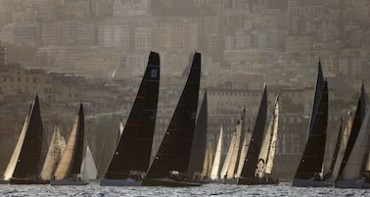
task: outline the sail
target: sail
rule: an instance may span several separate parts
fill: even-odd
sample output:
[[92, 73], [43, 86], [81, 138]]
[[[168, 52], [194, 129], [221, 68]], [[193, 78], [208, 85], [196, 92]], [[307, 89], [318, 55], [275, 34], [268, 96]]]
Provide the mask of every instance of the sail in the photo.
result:
[[353, 122], [353, 118], [351, 114], [352, 113], [349, 113], [347, 123], [343, 131], [340, 143], [340, 145], [338, 153], [333, 170], [332, 171], [332, 178], [333, 180], [337, 180], [338, 175], [342, 162], [347, 145], [351, 130], [351, 129]]
[[265, 176], [265, 174], [271, 174], [273, 166], [274, 157], [275, 157], [276, 144], [278, 128], [278, 116], [279, 110], [278, 97], [277, 97], [275, 102], [274, 113], [273, 111], [273, 116], [270, 122], [266, 133], [264, 139], [259, 157], [259, 162], [263, 162], [261, 163], [263, 170], [258, 174], [259, 178], [261, 178]]
[[81, 166], [81, 170], [83, 177], [82, 179], [88, 181], [96, 180], [98, 173], [96, 165], [90, 149], [88, 145], [86, 149], [86, 154], [82, 162]]
[[266, 121], [267, 107], [267, 91], [266, 86], [265, 84], [264, 88], [261, 101], [256, 120], [249, 147], [240, 177], [241, 178], [254, 178], [258, 161], [259, 154], [261, 149], [264, 133]]
[[206, 160], [206, 155], [207, 133], [207, 93], [205, 90], [205, 92], [202, 104], [200, 108], [198, 118], [196, 122], [194, 134], [192, 148], [189, 167], [188, 173], [190, 174], [194, 174], [201, 173], [203, 169], [203, 165], [205, 160]]
[[[14, 171], [12, 177], [13, 178], [24, 179], [22, 178], [38, 179], [40, 175], [42, 166], [45, 158], [42, 157], [43, 132], [43, 126], [41, 117], [40, 112], [40, 108], [38, 96], [36, 94], [36, 97], [30, 112], [27, 128], [24, 138], [23, 142]], [[19, 139], [23, 138], [23, 136]]]
[[341, 119], [339, 130], [336, 142], [335, 148], [333, 154], [331, 163], [329, 168], [325, 170], [324, 171], [325, 179], [333, 177], [332, 176], [332, 175], [336, 162], [340, 148], [342, 137], [343, 139], [343, 130], [342, 132], [343, 119]]
[[219, 179], [219, 171], [221, 162], [221, 158], [223, 143], [223, 127], [221, 126], [216, 150], [211, 171], [210, 177], [212, 180]]
[[151, 52], [149, 56], [148, 63], [144, 74], [132, 108], [124, 129], [105, 176], [108, 179], [124, 179], [130, 177], [130, 171], [142, 172], [146, 172], [149, 168], [154, 132], [156, 119], [158, 100], [160, 73], [160, 58], [158, 53]]
[[317, 78], [315, 92], [313, 105], [312, 108], [312, 112], [310, 118], [310, 122], [308, 131], [311, 131], [314, 123], [314, 115], [318, 112], [323, 92], [324, 86], [324, 78], [322, 70], [321, 62], [319, 59]]
[[342, 177], [343, 180], [352, 180], [361, 179], [363, 175], [363, 173], [367, 165], [367, 158], [369, 153], [370, 147], [370, 123], [369, 125], [370, 117], [370, 109], [367, 109], [366, 115], [361, 126], [358, 136], [354, 144], [351, 152], [347, 162], [343, 170]]
[[84, 145], [84, 121], [83, 106], [81, 103], [79, 110], [78, 115], [73, 125], [67, 145], [60, 162], [56, 170], [55, 175], [55, 180], [61, 180], [72, 177], [77, 177], [81, 176], [81, 165], [84, 153], [83, 149]]
[[61, 155], [60, 137], [59, 127], [57, 126], [56, 126], [53, 134], [47, 154], [41, 173], [41, 178], [44, 180], [51, 180], [53, 173], [57, 165], [59, 157], [59, 155]]
[[204, 158], [202, 173], [202, 177], [206, 177], [206, 178], [210, 177], [211, 170], [212, 166], [212, 155], [213, 157], [212, 145], [209, 143], [207, 143], [207, 147], [205, 155], [205, 160]]
[[249, 148], [250, 142], [252, 135], [252, 134], [249, 128], [245, 133], [244, 137], [240, 154], [238, 166], [237, 171], [235, 175], [236, 178], [239, 178], [241, 174], [245, 161], [246, 156]]
[[186, 83], [167, 130], [164, 136], [161, 144], [147, 175], [147, 178], [163, 178], [168, 177], [171, 171], [175, 171], [185, 173], [188, 169], [190, 158], [195, 122], [198, 102], [200, 81], [201, 65], [201, 53], [195, 53], [189, 75]]
[[233, 149], [231, 156], [230, 163], [229, 163], [226, 175], [226, 178], [229, 179], [234, 178], [235, 174], [235, 172], [237, 164], [238, 154], [240, 149], [241, 133], [241, 123], [237, 123], [239, 124], [236, 127], [236, 134], [235, 141]]
[[[18, 160], [22, 147], [26, 134], [29, 122], [29, 115], [27, 115], [24, 123], [19, 137], [15, 148], [9, 163], [5, 171], [4, 175], [4, 179], [5, 181], [9, 181], [12, 177]], [[32, 108], [32, 105], [31, 106]]]
[[350, 155], [352, 151], [352, 149], [357, 138], [362, 123], [364, 119], [364, 116], [366, 108], [366, 100], [365, 93], [364, 84], [362, 83], [360, 95], [358, 102], [357, 107], [353, 121], [350, 134], [346, 148], [341, 165], [338, 174], [338, 178], [342, 177], [342, 173]]
[[232, 156], [234, 153], [235, 144], [237, 139], [238, 132], [237, 129], [235, 129], [232, 136], [228, 150], [227, 154], [222, 167], [220, 174], [220, 178], [223, 179], [227, 178], [227, 173], [231, 162]]

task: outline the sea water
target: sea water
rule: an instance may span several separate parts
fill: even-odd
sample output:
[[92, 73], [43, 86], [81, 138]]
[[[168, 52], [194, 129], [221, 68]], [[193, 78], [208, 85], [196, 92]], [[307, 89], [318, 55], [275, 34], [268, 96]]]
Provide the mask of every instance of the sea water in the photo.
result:
[[121, 196], [128, 197], [132, 196], [167, 197], [191, 196], [195, 197], [200, 196], [215, 196], [219, 197], [240, 196], [259, 196], [263, 197], [276, 196], [286, 197], [291, 196], [305, 197], [328, 196], [339, 197], [344, 196], [348, 197], [351, 196], [370, 196], [370, 190], [364, 189], [349, 189], [327, 188], [298, 188], [287, 185], [273, 186], [269, 185], [251, 186], [224, 185], [220, 184], [208, 184], [200, 187], [178, 188], [154, 187], [101, 187], [97, 184], [91, 184], [86, 186], [60, 186], [38, 185], [0, 185], [0, 196], [12, 197], [31, 196], [48, 196], [52, 197], [63, 196], [104, 197], [116, 197]]

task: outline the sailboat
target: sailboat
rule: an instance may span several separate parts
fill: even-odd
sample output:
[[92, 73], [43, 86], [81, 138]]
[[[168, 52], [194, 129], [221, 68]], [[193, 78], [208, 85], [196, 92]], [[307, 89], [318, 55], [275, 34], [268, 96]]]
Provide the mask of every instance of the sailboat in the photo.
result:
[[335, 184], [336, 187], [347, 188], [370, 188], [369, 177], [365, 175], [365, 171], [367, 164], [368, 157], [370, 148], [370, 127], [369, 123], [370, 117], [370, 108], [367, 108], [366, 98], [365, 93], [364, 84], [362, 83], [360, 96], [357, 107], [350, 136], [349, 137], [345, 153], [342, 161], [337, 180]]
[[201, 68], [201, 53], [195, 53], [188, 78], [172, 117], [167, 130], [163, 138], [162, 142], [150, 167], [147, 174], [142, 183], [143, 186], [166, 186], [171, 187], [194, 186], [199, 186], [201, 183], [192, 182], [192, 177], [187, 173], [189, 165], [195, 124], [196, 115], [198, 103]]
[[151, 52], [149, 56], [148, 64], [128, 119], [119, 141], [108, 169], [104, 177], [99, 184], [102, 186], [140, 186], [142, 180], [145, 176], [150, 164], [150, 159], [154, 133], [157, 110], [159, 89], [160, 71], [160, 58], [158, 53]]
[[308, 134], [308, 138], [304, 152], [299, 164], [298, 168], [292, 183], [293, 186], [302, 187], [326, 187], [331, 185], [329, 183], [324, 181], [323, 172], [323, 164], [325, 149], [327, 127], [328, 117], [328, 91], [327, 82], [324, 78], [322, 73], [321, 64], [319, 61], [317, 80], [313, 105], [309, 127]]
[[84, 138], [85, 133], [84, 128], [84, 115], [83, 104], [80, 104], [78, 115], [74, 123], [67, 143], [66, 148], [55, 172], [54, 176], [50, 182], [51, 185], [87, 185], [89, 182], [84, 175], [86, 173], [82, 171], [82, 161], [84, 157], [86, 152], [84, 149], [85, 145]]
[[4, 181], [8, 181], [12, 184], [48, 184], [48, 180], [43, 180], [40, 175], [41, 171], [42, 164], [44, 163], [44, 159], [42, 156], [42, 147], [44, 134], [42, 121], [40, 113], [40, 108], [38, 96], [36, 95], [34, 102], [31, 105], [29, 113], [26, 118], [20, 135], [12, 156], [4, 174]]
[[212, 145], [211, 143], [207, 143], [207, 148], [205, 154], [205, 158], [203, 163], [203, 167], [201, 175], [202, 175], [202, 180], [208, 180], [211, 174], [212, 167], [213, 163], [213, 152]]
[[53, 134], [44, 164], [41, 173], [41, 178], [44, 180], [48, 180], [50, 181], [53, 175], [62, 154], [63, 154], [65, 146], [65, 141], [63, 137], [62, 137], [58, 126], [56, 126]]
[[207, 118], [208, 114], [207, 109], [207, 91], [205, 91], [203, 100], [200, 109], [198, 117], [196, 121], [194, 134], [190, 159], [188, 171], [188, 175], [192, 175], [193, 179], [202, 180], [204, 179], [203, 174], [204, 176], [203, 170], [206, 164], [204, 163], [208, 162], [208, 155], [210, 150], [207, 146]]
[[329, 169], [325, 170], [325, 167], [324, 170], [323, 176], [324, 175], [323, 179], [326, 181], [332, 181], [333, 179], [333, 174], [337, 159], [340, 151], [341, 141], [343, 137], [343, 132], [344, 132], [342, 128], [343, 126], [343, 119], [341, 119], [339, 130], [335, 146], [331, 162], [329, 166]]
[[277, 184], [279, 180], [276, 180], [270, 177], [272, 171], [275, 154], [275, 147], [277, 138], [278, 126], [278, 112], [279, 114], [278, 95], [276, 98], [272, 117], [267, 130], [265, 134], [264, 133], [266, 121], [267, 109], [267, 88], [265, 84], [261, 102], [256, 121], [255, 126], [252, 133], [250, 143], [245, 159], [244, 163], [238, 182], [239, 185], [246, 185], [269, 184]]
[[223, 143], [223, 128], [221, 125], [220, 130], [220, 134], [219, 134], [217, 146], [211, 170], [210, 177], [211, 180], [218, 180], [220, 178], [219, 175], [220, 167], [221, 163], [221, 159]]

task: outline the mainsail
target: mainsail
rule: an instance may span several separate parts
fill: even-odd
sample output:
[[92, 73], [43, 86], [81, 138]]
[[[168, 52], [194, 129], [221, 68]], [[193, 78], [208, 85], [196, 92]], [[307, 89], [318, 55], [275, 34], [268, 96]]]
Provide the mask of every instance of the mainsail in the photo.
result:
[[206, 148], [205, 158], [203, 163], [202, 176], [204, 178], [209, 178], [211, 173], [213, 161], [212, 162], [213, 157], [212, 159], [213, 154], [212, 147], [211, 143], [207, 143], [207, 150]]
[[348, 141], [341, 165], [338, 174], [338, 178], [340, 179], [342, 175], [342, 173], [352, 151], [352, 149], [356, 140], [362, 124], [365, 117], [366, 103], [364, 84], [362, 83], [360, 95], [358, 102], [356, 111], [351, 129], [350, 135], [348, 139]]
[[195, 126], [191, 155], [190, 160], [188, 173], [194, 175], [199, 174], [203, 171], [203, 167], [204, 163], [207, 159], [206, 156], [207, 156], [206, 152], [207, 150], [206, 146], [207, 142], [207, 115], [208, 117], [207, 108], [207, 92], [206, 90], [204, 96], [203, 100]]
[[223, 143], [223, 127], [221, 126], [216, 150], [211, 171], [210, 177], [212, 180], [219, 179], [219, 171], [221, 162], [221, 158]]
[[84, 105], [80, 104], [78, 115], [76, 119], [72, 128], [66, 148], [64, 152], [61, 160], [56, 170], [55, 175], [55, 180], [61, 180], [69, 178], [74, 178], [78, 177], [82, 178], [81, 169], [82, 160], [84, 156], [84, 117], [83, 106]]
[[150, 168], [146, 177], [147, 178], [167, 178], [171, 172], [186, 173], [188, 169], [189, 165], [192, 144], [195, 124], [196, 115], [198, 103], [200, 81], [201, 65], [201, 53], [195, 53], [189, 75], [186, 83], [169, 125], [158, 151]]
[[4, 175], [4, 180], [10, 180], [15, 179], [19, 180], [26, 179], [37, 181], [40, 179], [40, 175], [42, 166], [44, 159], [41, 154], [42, 154], [43, 134], [43, 128], [42, 121], [40, 113], [40, 108], [38, 96], [36, 95], [35, 99], [30, 109], [29, 114], [26, 118], [24, 125], [11, 159], [7, 168]]
[[236, 178], [239, 178], [241, 174], [245, 161], [247, 153], [249, 148], [250, 142], [252, 135], [251, 130], [248, 128], [244, 135], [244, 137], [240, 154], [238, 166], [237, 171], [235, 175]]
[[246, 157], [240, 177], [238, 183], [240, 183], [241, 179], [244, 179], [255, 178], [255, 174], [258, 161], [258, 159], [262, 144], [266, 121], [267, 107], [267, 89], [265, 84], [264, 87], [261, 101], [256, 120], [250, 143]]
[[327, 81], [323, 80], [323, 76], [321, 68], [321, 64], [319, 64], [317, 81], [313, 107], [311, 115], [311, 123], [308, 134], [308, 138], [304, 152], [295, 175], [295, 179], [309, 179], [314, 178], [318, 180], [323, 180], [320, 176], [322, 171], [322, 167], [325, 149], [328, 115], [328, 94]]
[[154, 133], [157, 110], [159, 90], [160, 72], [160, 58], [158, 53], [151, 52], [149, 56], [147, 67], [145, 72], [134, 103], [127, 121], [107, 171], [105, 175], [105, 179], [125, 179], [147, 171], [149, 167]]
[[226, 157], [223, 164], [220, 174], [220, 178], [223, 179], [225, 179], [231, 176], [227, 174], [230, 168], [231, 163], [233, 155], [234, 155], [238, 152], [235, 151], [235, 147], [237, 142], [236, 141], [240, 139], [240, 132], [241, 130], [237, 128], [240, 127], [240, 122], [238, 121], [236, 128], [233, 133], [232, 136]]

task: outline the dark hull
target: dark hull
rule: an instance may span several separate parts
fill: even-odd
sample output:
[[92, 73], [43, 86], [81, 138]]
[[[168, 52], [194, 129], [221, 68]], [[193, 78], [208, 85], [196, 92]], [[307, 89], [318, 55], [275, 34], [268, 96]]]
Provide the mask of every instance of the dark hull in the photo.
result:
[[11, 178], [13, 179], [10, 179], [9, 184], [20, 185], [33, 185], [44, 184], [48, 184], [51, 182], [47, 180], [42, 180], [28, 179], [24, 178], [26, 179]]
[[142, 182], [142, 186], [156, 186], [173, 187], [195, 187], [203, 185], [199, 182], [178, 181], [172, 179], [164, 178], [157, 178], [159, 179], [153, 178], [147, 178], [149, 179], [144, 179]]
[[295, 187], [332, 187], [333, 185], [333, 183], [325, 181], [319, 181], [308, 179], [310, 180], [303, 179], [299, 179], [295, 178], [294, 180], [293, 178], [292, 186]]
[[279, 185], [279, 180], [277, 179], [268, 178], [268, 179], [249, 178], [239, 178], [237, 182], [238, 185]]
[[88, 185], [89, 183], [90, 182], [82, 181], [78, 181], [70, 179], [66, 179], [62, 180], [54, 180], [50, 181], [50, 185], [55, 186], [69, 186], [67, 185], [79, 186]]

